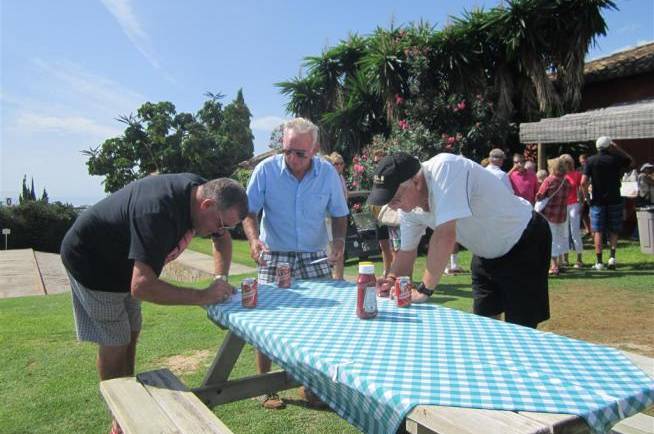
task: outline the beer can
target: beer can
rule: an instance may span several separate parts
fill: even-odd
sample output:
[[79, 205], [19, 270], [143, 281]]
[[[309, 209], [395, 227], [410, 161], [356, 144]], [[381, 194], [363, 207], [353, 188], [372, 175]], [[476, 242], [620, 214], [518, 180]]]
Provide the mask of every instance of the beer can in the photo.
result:
[[411, 281], [410, 277], [406, 276], [401, 276], [396, 279], [394, 290], [395, 290], [395, 297], [398, 307], [408, 307], [411, 303]]
[[279, 288], [290, 288], [291, 284], [291, 268], [289, 263], [283, 262], [277, 263], [276, 271], [276, 275], [275, 279], [276, 283]]
[[241, 283], [242, 306], [248, 308], [255, 308], [257, 304], [257, 295], [258, 289], [257, 280], [254, 278], [245, 278]]

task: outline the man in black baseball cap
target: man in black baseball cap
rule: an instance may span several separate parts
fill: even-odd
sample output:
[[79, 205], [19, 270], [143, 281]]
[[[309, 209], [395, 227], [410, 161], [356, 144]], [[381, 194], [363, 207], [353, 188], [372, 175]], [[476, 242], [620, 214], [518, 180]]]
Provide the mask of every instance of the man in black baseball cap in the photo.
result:
[[381, 206], [386, 204], [391, 201], [397, 190], [400, 184], [415, 176], [420, 170], [420, 162], [412, 156], [403, 152], [399, 152], [382, 159], [376, 168], [373, 179], [373, 187], [368, 199], [368, 203], [372, 205]]
[[429, 243], [425, 271], [421, 283], [412, 293], [413, 302], [426, 302], [436, 288], [456, 242], [464, 246], [474, 254], [471, 266], [474, 303], [473, 310], [476, 314], [497, 318], [504, 312], [506, 321], [534, 328], [541, 322], [549, 318], [549, 307], [547, 274], [551, 255], [551, 234], [547, 221], [539, 214], [534, 212], [529, 202], [509, 192], [498, 178], [473, 161], [457, 155], [442, 153], [423, 163], [406, 153], [396, 153], [381, 160], [374, 173], [373, 184], [368, 203], [379, 206], [387, 204], [392, 210], [400, 210], [401, 248], [396, 255], [385, 283], [392, 286], [395, 276], [409, 275], [416, 257], [418, 244], [427, 227], [434, 230]]

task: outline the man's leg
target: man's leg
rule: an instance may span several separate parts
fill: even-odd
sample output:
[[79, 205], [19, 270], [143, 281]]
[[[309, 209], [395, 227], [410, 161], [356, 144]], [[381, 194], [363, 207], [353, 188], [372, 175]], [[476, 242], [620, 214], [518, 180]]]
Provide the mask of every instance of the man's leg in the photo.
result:
[[473, 300], [473, 312], [478, 315], [489, 317], [496, 319], [501, 319], [503, 309], [499, 291], [496, 286], [490, 278], [489, 261], [474, 255], [471, 262], [471, 273]]
[[591, 206], [590, 208], [591, 228], [593, 232], [596, 257], [596, 262], [593, 268], [597, 270], [602, 270], [604, 267], [602, 253], [602, 246], [603, 234], [606, 223], [606, 207], [602, 206]]
[[[286, 263], [290, 265], [293, 278], [297, 278], [297, 264], [295, 258], [281, 252], [266, 252], [262, 255], [267, 266], [258, 266], [258, 273], [257, 278], [260, 283], [274, 284], [276, 275], [276, 271], [278, 263]], [[261, 403], [263, 407], [267, 409], [280, 409], [285, 407], [284, 403], [276, 393], [262, 395], [257, 398]], [[259, 351], [255, 349], [255, 362], [258, 375], [270, 372], [271, 368], [271, 360]]]
[[613, 270], [617, 267], [616, 254], [617, 244], [620, 231], [621, 233], [624, 211], [624, 207], [623, 203], [620, 203], [607, 206], [607, 228], [609, 232], [610, 252], [610, 258], [608, 262], [608, 268]]

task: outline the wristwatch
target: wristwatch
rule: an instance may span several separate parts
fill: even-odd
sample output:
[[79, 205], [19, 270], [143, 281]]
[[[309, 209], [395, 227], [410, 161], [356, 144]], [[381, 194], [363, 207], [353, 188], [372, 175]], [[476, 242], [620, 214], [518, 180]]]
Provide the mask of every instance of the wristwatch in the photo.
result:
[[220, 280], [227, 281], [227, 276], [225, 275], [219, 274], [215, 274], [214, 276], [214, 280]]
[[422, 282], [421, 282], [416, 289], [417, 292], [430, 296], [435, 292], [435, 287], [434, 289], [430, 289], [426, 287], [426, 285]]

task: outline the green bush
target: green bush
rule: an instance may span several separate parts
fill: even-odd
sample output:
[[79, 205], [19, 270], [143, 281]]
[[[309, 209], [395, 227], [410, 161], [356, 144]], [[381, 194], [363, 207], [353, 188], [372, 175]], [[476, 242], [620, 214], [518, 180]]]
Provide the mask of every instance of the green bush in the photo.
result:
[[40, 251], [58, 253], [64, 236], [77, 217], [77, 213], [72, 205], [56, 202], [51, 204], [44, 201], [27, 201], [17, 206], [9, 207], [0, 207], [0, 227], [10, 229], [11, 233], [8, 238], [8, 249], [31, 248]]

